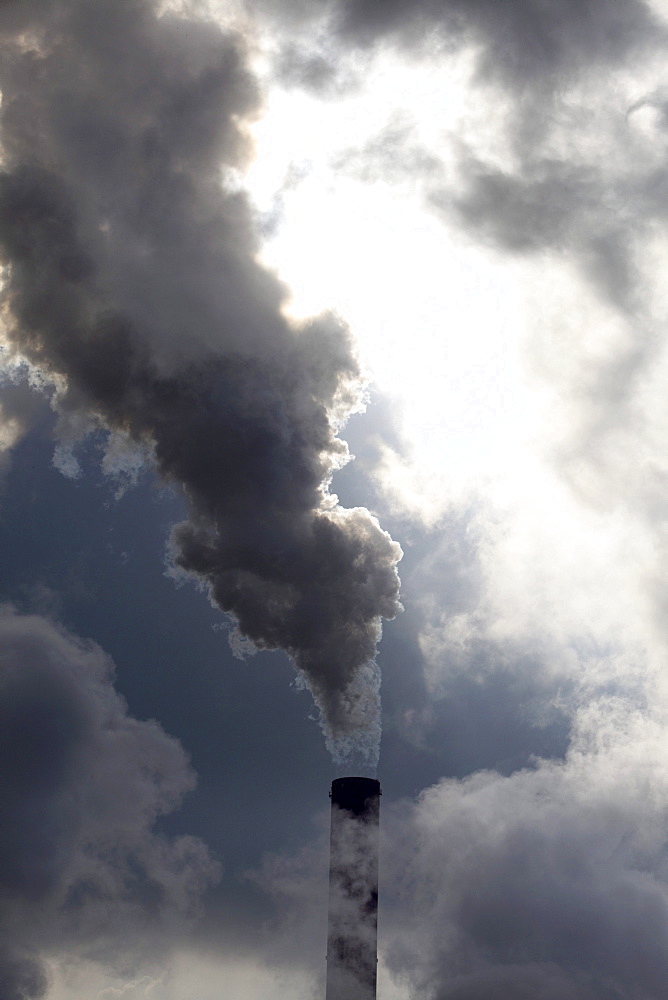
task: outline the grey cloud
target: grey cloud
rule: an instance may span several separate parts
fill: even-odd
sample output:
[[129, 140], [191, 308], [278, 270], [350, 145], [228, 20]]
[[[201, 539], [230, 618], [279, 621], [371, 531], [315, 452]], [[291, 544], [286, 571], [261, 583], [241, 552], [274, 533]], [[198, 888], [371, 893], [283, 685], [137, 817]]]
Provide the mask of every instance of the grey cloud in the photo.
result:
[[442, 1000], [504, 1000], [508, 997], [572, 998], [576, 1000], [626, 1000], [639, 996], [659, 1000], [665, 990], [668, 929], [668, 892], [663, 861], [667, 797], [663, 775], [663, 727], [612, 702], [601, 701], [582, 710], [565, 763], [539, 761], [533, 770], [520, 771], [507, 778], [482, 772], [461, 782], [447, 781], [423, 792], [415, 806], [395, 807], [385, 822], [383, 869], [385, 955], [393, 974], [407, 979], [417, 994]]
[[[478, 46], [478, 83], [505, 84], [511, 100], [508, 106], [502, 92], [483, 88], [486, 101], [498, 94], [500, 119], [509, 115], [510, 130], [502, 141], [518, 165], [513, 169], [501, 170], [496, 161], [485, 163], [458, 138], [459, 180], [455, 186], [442, 180], [449, 172], [434, 153], [414, 140], [410, 123], [395, 119], [360, 149], [344, 151], [333, 165], [364, 180], [411, 181], [420, 185], [430, 206], [498, 246], [521, 253], [569, 245], [579, 256], [582, 267], [603, 292], [626, 310], [633, 305], [635, 275], [628, 246], [633, 210], [643, 216], [665, 215], [665, 171], [645, 167], [635, 179], [619, 177], [615, 162], [601, 166], [568, 154], [561, 159], [549, 142], [555, 135], [566, 136], [581, 126], [563, 93], [573, 82], [635, 65], [633, 60], [659, 52], [666, 41], [665, 28], [656, 21], [649, 5], [641, 0], [625, 4], [579, 0], [559, 4], [540, 0], [389, 0], [354, 0], [350, 3], [325, 5], [331, 19], [331, 31], [342, 33], [347, 45], [355, 41], [380, 48], [388, 39], [424, 49], [425, 38], [440, 37], [441, 42], [426, 53], [428, 58], [444, 64], [450, 54], [470, 42]], [[629, 109], [629, 115], [647, 105], [655, 108], [665, 129], [664, 94], [645, 96]], [[623, 158], [629, 138], [620, 127], [615, 137]], [[592, 111], [589, 106], [579, 109], [581, 119]]]
[[180, 937], [197, 914], [202, 890], [217, 877], [217, 867], [200, 841], [190, 836], [169, 838], [154, 831], [157, 818], [174, 810], [194, 784], [194, 776], [179, 744], [154, 723], [133, 719], [113, 686], [113, 664], [96, 645], [78, 639], [42, 617], [18, 615], [5, 606], [0, 613], [0, 791], [3, 822], [0, 837], [0, 893], [4, 949], [0, 959], [0, 984], [5, 1000], [32, 1000], [44, 994], [47, 980], [39, 959], [45, 953], [57, 953], [64, 948], [123, 970], [138, 962], [152, 963]]
[[341, 29], [345, 35], [369, 43], [386, 36], [411, 44], [422, 42], [428, 33], [439, 30], [446, 45], [467, 41], [482, 44], [480, 72], [514, 83], [549, 82], [550, 74], [617, 61], [662, 33], [646, 3], [639, 0], [621, 4], [604, 0], [574, 0], [556, 4], [548, 0], [512, 0], [502, 3], [490, 0], [353, 0], [340, 9]]
[[[409, 0], [323, 0], [319, 6], [331, 30], [348, 46], [352, 43], [364, 48], [393, 42], [416, 53], [434, 41], [443, 52], [470, 43], [479, 47], [478, 65], [480, 77], [501, 80], [512, 86], [539, 85], [549, 92], [561, 75], [606, 65], [631, 57], [666, 35], [645, 0], [630, 0], [624, 4], [609, 0], [569, 0], [560, 4], [546, 0]], [[278, 19], [292, 27], [301, 20], [310, 23], [313, 19], [313, 8], [295, 2], [276, 6], [275, 0], [263, 0], [262, 6], [275, 12]]]
[[625, 312], [633, 312], [636, 306], [636, 273], [630, 245], [643, 210], [633, 216], [631, 204], [640, 209], [639, 189], [643, 181], [608, 175], [598, 166], [547, 157], [532, 144], [517, 143], [522, 165], [515, 172], [503, 171], [462, 151], [459, 169], [463, 190], [457, 192], [432, 183], [426, 200], [439, 213], [464, 225], [466, 229], [493, 245], [516, 254], [530, 254], [545, 250], [570, 251], [586, 275], [604, 296]]
[[249, 873], [249, 878], [266, 896], [274, 901], [276, 909], [273, 921], [265, 926], [266, 939], [263, 943], [268, 962], [276, 968], [306, 968], [314, 978], [319, 980], [319, 995], [324, 994], [324, 982], [327, 930], [329, 843], [329, 815], [323, 811], [317, 840], [304, 846], [292, 855], [266, 854], [258, 870]]
[[[668, 794], [665, 778], [665, 727], [654, 719], [613, 699], [602, 699], [580, 709], [565, 761], [540, 761], [507, 777], [483, 771], [461, 780], [443, 779], [411, 801], [385, 802], [381, 826], [380, 941], [381, 983], [393, 977], [399, 995], [436, 1000], [632, 1000], [661, 1000], [665, 991], [668, 900], [664, 855]], [[258, 882], [281, 901], [270, 961], [277, 966], [305, 967], [321, 978], [325, 963], [314, 959], [325, 932], [323, 916], [327, 848], [324, 834], [292, 857], [266, 859]]]
[[466, 976], [453, 977], [452, 985], [436, 995], [439, 1000], [510, 1000], [578, 1000], [623, 1000], [623, 995], [613, 988], [592, 989], [585, 976], [573, 976], [557, 966], [547, 962], [528, 965], [518, 965], [498, 966]]
[[1, 949], [0, 954], [0, 987], [3, 996], [10, 1000], [36, 1000], [46, 993], [48, 986], [48, 980], [42, 968], [34, 959], [7, 949]]
[[[656, 150], [644, 161], [632, 130], [621, 113], [609, 116], [609, 129], [600, 140], [607, 155], [588, 156], [585, 136], [579, 149], [578, 135], [557, 124], [549, 128], [541, 143], [516, 142], [517, 168], [505, 171], [464, 151], [459, 164], [460, 190], [442, 187], [426, 179], [427, 202], [447, 223], [463, 226], [468, 233], [504, 253], [528, 257], [550, 254], [557, 264], [562, 259], [575, 266], [605, 308], [611, 307], [627, 330], [626, 338], [611, 346], [605, 357], [583, 357], [578, 376], [560, 389], [567, 391], [578, 431], [578, 441], [562, 447], [558, 460], [569, 479], [584, 457], [597, 476], [605, 454], [624, 435], [641, 433], [642, 387], [661, 350], [660, 317], [654, 315], [648, 296], [642, 244], [665, 220], [665, 168], [656, 165]], [[541, 328], [526, 349], [540, 370], [543, 341]], [[561, 158], [545, 155], [551, 143], [565, 140], [574, 147]], [[587, 331], [583, 330], [583, 344], [587, 344]]]
[[361, 739], [360, 748], [374, 756], [377, 738], [377, 689], [368, 671], [380, 634], [380, 619], [397, 613], [399, 548], [363, 508], [347, 511], [333, 506], [326, 489], [333, 470], [346, 459], [345, 445], [336, 437], [339, 424], [359, 403], [361, 375], [349, 333], [335, 318], [324, 316], [296, 329], [280, 313], [285, 290], [258, 262], [252, 214], [244, 196], [224, 187], [224, 170], [243, 168], [250, 151], [241, 122], [256, 111], [258, 98], [239, 40], [196, 18], [157, 15], [151, 2], [53, 2], [32, 26], [34, 49], [7, 33], [3, 42], [2, 117], [5, 169], [0, 181], [0, 239], [10, 271], [4, 295], [13, 320], [10, 335], [15, 350], [52, 376], [65, 378], [56, 401], [65, 424], [77, 412], [152, 449], [161, 475], [183, 487], [191, 515], [171, 536], [174, 564], [206, 584], [214, 601], [237, 619], [241, 632], [260, 648], [287, 649], [321, 707], [329, 735]]
[[[434, 154], [414, 140], [409, 122], [394, 121], [358, 150], [345, 150], [333, 165], [364, 180], [411, 181], [420, 185], [432, 207], [507, 250], [523, 253], [569, 245], [579, 255], [581, 266], [606, 295], [625, 310], [635, 306], [635, 273], [628, 246], [634, 210], [645, 217], [665, 214], [665, 170], [643, 169], [635, 180], [618, 176], [613, 163], [602, 166], [555, 153], [549, 142], [555, 135], [566, 136], [579, 124], [565, 94], [572, 82], [602, 79], [602, 74], [638, 65], [638, 60], [661, 52], [667, 33], [644, 0], [622, 4], [606, 0], [571, 0], [561, 3], [539, 0], [353, 0], [348, 3], [322, 3], [322, 10], [331, 36], [344, 39], [343, 52], [355, 43], [380, 51], [389, 40], [405, 46], [424, 56], [426, 40], [438, 42], [426, 50], [427, 58], [444, 64], [452, 53], [471, 43], [477, 47], [478, 83], [493, 83], [481, 91], [487, 101], [498, 95], [500, 121], [507, 115], [510, 131], [502, 141], [518, 165], [514, 169], [500, 170], [497, 161], [484, 163], [458, 139], [459, 183], [446, 185], [443, 179], [449, 172]], [[665, 129], [664, 94], [645, 96], [629, 109], [629, 115], [644, 107], [655, 107]], [[629, 139], [620, 128], [614, 140], [626, 148]], [[289, 6], [293, 17], [302, 12], [299, 4]], [[581, 119], [593, 111], [589, 106], [579, 109]], [[304, 22], [313, 31], [310, 15]]]
[[[510, 134], [506, 137], [515, 164], [502, 169], [462, 146], [458, 152], [457, 181], [446, 186], [431, 174], [424, 178], [425, 201], [450, 226], [461, 226], [468, 235], [504, 254], [544, 261], [539, 276], [548, 283], [550, 263], [563, 273], [564, 264], [580, 274], [593, 294], [590, 301], [610, 323], [625, 328], [625, 337], [611, 338], [609, 351], [596, 357], [585, 348], [595, 337], [583, 325], [581, 358], [566, 381], [547, 364], [550, 317], [538, 316], [532, 336], [522, 347], [534, 371], [552, 382], [572, 416], [574, 430], [553, 455], [565, 477], [576, 485], [584, 461], [605, 492], [610, 498], [610, 482], [603, 483], [601, 474], [608, 459], [619, 448], [632, 452], [628, 439], [642, 436], [643, 387], [663, 349], [659, 331], [663, 318], [652, 310], [643, 242], [650, 241], [665, 221], [665, 167], [658, 162], [666, 128], [659, 118], [655, 141], [643, 143], [623, 109], [612, 110], [589, 124], [581, 106], [576, 113], [546, 123], [541, 136]], [[647, 502], [636, 495], [629, 501], [626, 488], [617, 495], [637, 511]], [[591, 139], [596, 127], [601, 130], [596, 143]]]
[[562, 246], [573, 223], [572, 213], [563, 209], [576, 205], [581, 206], [591, 201], [595, 188], [594, 179], [581, 169], [560, 161], [544, 161], [533, 166], [529, 178], [492, 170], [479, 163], [467, 162], [462, 172], [467, 179], [469, 189], [455, 204], [466, 224], [472, 228], [489, 232], [495, 241], [516, 252], [526, 252], [547, 246]]

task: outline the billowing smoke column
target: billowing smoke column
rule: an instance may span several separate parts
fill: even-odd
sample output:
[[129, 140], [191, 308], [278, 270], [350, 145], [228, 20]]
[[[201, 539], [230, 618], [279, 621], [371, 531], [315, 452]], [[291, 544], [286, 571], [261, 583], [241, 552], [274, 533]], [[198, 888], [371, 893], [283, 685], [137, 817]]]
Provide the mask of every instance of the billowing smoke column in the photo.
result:
[[378, 843], [379, 829], [380, 784], [377, 780], [364, 777], [344, 777], [333, 780], [331, 794], [330, 881], [326, 1000], [375, 1000], [377, 972]]
[[348, 330], [331, 315], [298, 325], [284, 317], [285, 287], [260, 264], [252, 210], [237, 181], [251, 153], [246, 124], [257, 112], [260, 98], [239, 37], [193, 15], [187, 0], [175, 10], [153, 0], [8, 0], [0, 5], [0, 263], [4, 264], [2, 318], [9, 354], [27, 361], [53, 387], [60, 439], [71, 442], [94, 430], [111, 434], [109, 455], [123, 445], [150, 457], [162, 478], [179, 486], [188, 507], [188, 518], [172, 530], [172, 565], [203, 583], [215, 604], [233, 617], [239, 634], [260, 649], [285, 649], [315, 698], [334, 749], [360, 751], [373, 763], [379, 740], [379, 683], [374, 661], [382, 620], [398, 613], [398, 547], [365, 508], [343, 509], [328, 489], [332, 473], [347, 460], [347, 449], [336, 433], [346, 417], [360, 407], [363, 379]]

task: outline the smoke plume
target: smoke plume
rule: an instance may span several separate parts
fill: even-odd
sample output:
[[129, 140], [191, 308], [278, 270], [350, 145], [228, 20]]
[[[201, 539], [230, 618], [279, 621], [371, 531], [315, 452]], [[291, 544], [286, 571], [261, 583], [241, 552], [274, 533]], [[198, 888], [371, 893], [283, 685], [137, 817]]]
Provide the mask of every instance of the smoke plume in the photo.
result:
[[162, 478], [183, 487], [189, 518], [174, 528], [170, 546], [175, 566], [203, 582], [217, 605], [236, 619], [238, 631], [258, 648], [287, 650], [320, 707], [326, 732], [340, 750], [354, 746], [375, 757], [378, 737], [378, 682], [373, 664], [382, 617], [393, 618], [399, 607], [396, 565], [401, 551], [365, 508], [342, 509], [327, 489], [334, 470], [347, 460], [347, 449], [336, 433], [348, 414], [360, 406], [363, 379], [349, 334], [339, 320], [327, 315], [296, 327], [281, 313], [285, 292], [279, 281], [258, 264], [252, 212], [233, 178], [249, 159], [250, 145], [243, 125], [258, 109], [259, 98], [240, 39], [190, 15], [159, 12], [152, 0], [43, 0], [4, 5], [0, 14], [3, 168], [0, 178], [0, 244], [5, 261], [4, 310], [10, 348], [54, 381], [62, 434], [82, 425], [120, 433], [152, 454]]

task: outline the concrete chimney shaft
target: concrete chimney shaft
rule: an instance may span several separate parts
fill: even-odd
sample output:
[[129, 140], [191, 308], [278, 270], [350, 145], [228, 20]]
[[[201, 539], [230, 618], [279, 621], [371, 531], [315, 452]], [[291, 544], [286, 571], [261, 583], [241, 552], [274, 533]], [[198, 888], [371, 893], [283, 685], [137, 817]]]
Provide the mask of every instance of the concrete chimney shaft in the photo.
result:
[[331, 817], [329, 915], [326, 1000], [376, 1000], [377, 961], [378, 858], [380, 786], [378, 780], [362, 777], [346, 777], [333, 780], [331, 794]]

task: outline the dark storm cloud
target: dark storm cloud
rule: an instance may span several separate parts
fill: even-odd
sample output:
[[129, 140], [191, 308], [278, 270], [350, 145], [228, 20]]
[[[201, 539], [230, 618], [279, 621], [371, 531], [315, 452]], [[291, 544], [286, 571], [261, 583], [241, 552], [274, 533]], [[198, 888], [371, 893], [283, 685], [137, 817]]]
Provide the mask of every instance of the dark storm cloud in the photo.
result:
[[47, 983], [39, 955], [68, 949], [119, 968], [130, 968], [135, 960], [154, 961], [197, 913], [200, 894], [218, 873], [202, 842], [190, 836], [168, 838], [153, 831], [155, 819], [174, 810], [195, 782], [181, 746], [154, 722], [141, 722], [128, 715], [126, 705], [113, 688], [113, 664], [95, 644], [79, 640], [40, 616], [18, 616], [6, 607], [0, 610], [0, 793], [3, 822], [0, 831], [0, 890], [3, 949], [0, 953], [0, 989], [4, 1000], [32, 1000], [44, 994]]
[[376, 737], [376, 691], [364, 672], [380, 636], [380, 619], [397, 613], [397, 547], [365, 509], [341, 510], [327, 494], [328, 479], [347, 454], [336, 434], [338, 422], [359, 404], [360, 371], [347, 329], [327, 315], [296, 329], [282, 316], [283, 287], [255, 261], [258, 247], [247, 200], [223, 181], [247, 161], [249, 149], [242, 122], [256, 111], [259, 99], [240, 43], [213, 24], [175, 15], [158, 16], [152, 2], [55, 2], [8, 11], [2, 21], [2, 133], [5, 161], [0, 183], [0, 239], [9, 268], [4, 297], [14, 349], [59, 382], [58, 405], [63, 428], [78, 414], [152, 449], [163, 477], [184, 487], [190, 518], [173, 530], [173, 563], [204, 581], [217, 605], [236, 616], [241, 633], [261, 648], [285, 648], [303, 672], [333, 735]]

